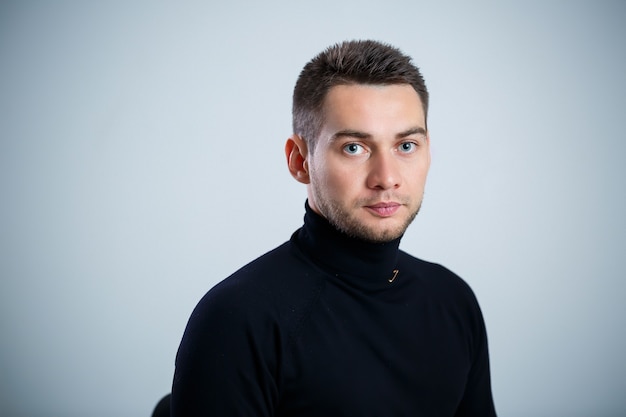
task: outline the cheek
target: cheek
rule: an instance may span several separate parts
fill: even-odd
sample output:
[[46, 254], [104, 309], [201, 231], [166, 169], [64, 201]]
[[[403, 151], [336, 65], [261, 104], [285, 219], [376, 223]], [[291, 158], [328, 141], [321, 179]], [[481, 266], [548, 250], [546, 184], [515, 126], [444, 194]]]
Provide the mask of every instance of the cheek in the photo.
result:
[[320, 185], [326, 188], [326, 190], [329, 194], [342, 196], [349, 187], [350, 183], [350, 176], [347, 172], [343, 174], [335, 172], [328, 172], [320, 178]]
[[319, 187], [323, 187], [328, 194], [339, 194], [348, 189], [353, 184], [357, 182], [357, 175], [354, 169], [352, 169], [341, 164], [333, 164], [332, 158], [328, 158], [324, 164], [316, 164], [311, 173], [312, 181]]
[[421, 166], [411, 170], [405, 178], [407, 182], [411, 184], [412, 187], [417, 188], [423, 188], [425, 183], [428, 171], [428, 168], [424, 166]]

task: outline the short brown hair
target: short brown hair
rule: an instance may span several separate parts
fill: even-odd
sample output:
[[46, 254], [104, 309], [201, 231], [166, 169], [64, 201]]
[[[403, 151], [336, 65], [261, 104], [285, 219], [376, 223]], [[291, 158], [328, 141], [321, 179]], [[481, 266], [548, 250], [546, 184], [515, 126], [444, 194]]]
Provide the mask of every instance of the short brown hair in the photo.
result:
[[428, 105], [428, 92], [423, 78], [418, 68], [411, 63], [411, 58], [393, 46], [372, 40], [354, 40], [336, 44], [321, 52], [305, 65], [299, 76], [294, 89], [292, 110], [293, 132], [301, 136], [312, 150], [322, 125], [324, 99], [331, 88], [338, 85], [361, 84], [381, 85], [392, 84], [409, 84], [414, 88], [420, 98], [426, 120]]

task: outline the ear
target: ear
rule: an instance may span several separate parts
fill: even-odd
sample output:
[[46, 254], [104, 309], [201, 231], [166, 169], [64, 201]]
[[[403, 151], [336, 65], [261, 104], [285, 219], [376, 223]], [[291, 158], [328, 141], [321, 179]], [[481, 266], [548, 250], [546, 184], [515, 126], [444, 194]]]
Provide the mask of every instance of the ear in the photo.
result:
[[427, 164], [428, 162], [428, 168], [430, 168], [431, 160], [431, 156], [430, 139], [430, 135], [428, 130], [426, 133], [426, 142], [428, 153], [428, 159]]
[[306, 142], [298, 135], [295, 134], [288, 138], [285, 147], [285, 156], [286, 154], [288, 168], [292, 176], [298, 181], [304, 184], [309, 184], [310, 182], [307, 159], [308, 153]]

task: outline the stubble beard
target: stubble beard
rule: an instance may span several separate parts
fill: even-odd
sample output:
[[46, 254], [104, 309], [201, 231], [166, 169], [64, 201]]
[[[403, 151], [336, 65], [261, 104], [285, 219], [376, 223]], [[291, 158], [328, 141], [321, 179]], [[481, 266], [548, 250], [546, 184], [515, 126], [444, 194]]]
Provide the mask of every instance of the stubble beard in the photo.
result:
[[[383, 243], [392, 241], [402, 236], [420, 211], [422, 200], [422, 195], [417, 206], [406, 218], [403, 223], [397, 226], [381, 229], [374, 229], [366, 224], [346, 208], [339, 201], [324, 197], [317, 188], [312, 190], [315, 197], [318, 209], [321, 213], [335, 228], [351, 237], [375, 243]], [[367, 205], [367, 201], [359, 201], [355, 206], [357, 209]]]

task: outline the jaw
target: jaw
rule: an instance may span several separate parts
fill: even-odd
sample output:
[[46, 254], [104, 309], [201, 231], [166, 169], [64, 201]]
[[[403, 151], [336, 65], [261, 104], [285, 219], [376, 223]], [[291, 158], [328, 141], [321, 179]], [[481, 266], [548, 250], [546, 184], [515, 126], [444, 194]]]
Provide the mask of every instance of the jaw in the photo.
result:
[[392, 216], [388, 216], [382, 217], [371, 212], [365, 208], [357, 212], [339, 219], [333, 218], [328, 219], [334, 226], [348, 235], [369, 241], [376, 242], [386, 242], [397, 239], [403, 235], [415, 216], [407, 212], [405, 208]]

